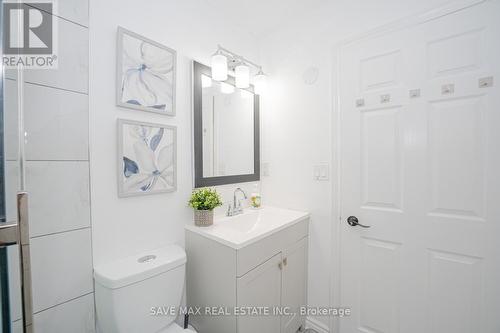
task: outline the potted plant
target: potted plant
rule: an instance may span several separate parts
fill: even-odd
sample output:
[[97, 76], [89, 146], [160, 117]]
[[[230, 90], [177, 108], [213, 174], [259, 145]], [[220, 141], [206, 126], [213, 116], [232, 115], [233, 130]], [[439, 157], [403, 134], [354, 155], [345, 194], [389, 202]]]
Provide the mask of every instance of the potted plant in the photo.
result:
[[215, 189], [205, 188], [202, 188], [193, 190], [191, 197], [189, 201], [189, 206], [194, 209], [194, 218], [196, 226], [208, 226], [213, 224], [213, 210], [217, 207], [222, 205], [223, 203], [220, 196]]

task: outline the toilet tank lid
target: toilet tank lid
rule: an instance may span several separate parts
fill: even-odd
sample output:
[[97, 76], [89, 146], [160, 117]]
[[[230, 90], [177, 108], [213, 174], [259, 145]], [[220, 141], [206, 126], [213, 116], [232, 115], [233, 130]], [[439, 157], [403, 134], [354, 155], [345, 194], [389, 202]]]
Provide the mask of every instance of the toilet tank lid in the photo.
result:
[[186, 254], [183, 248], [176, 245], [169, 246], [149, 251], [135, 255], [106, 264], [100, 265], [94, 268], [94, 277], [96, 282], [103, 286], [111, 289], [115, 289], [123, 287], [133, 283], [139, 282], [154, 276], [173, 269], [186, 263]]

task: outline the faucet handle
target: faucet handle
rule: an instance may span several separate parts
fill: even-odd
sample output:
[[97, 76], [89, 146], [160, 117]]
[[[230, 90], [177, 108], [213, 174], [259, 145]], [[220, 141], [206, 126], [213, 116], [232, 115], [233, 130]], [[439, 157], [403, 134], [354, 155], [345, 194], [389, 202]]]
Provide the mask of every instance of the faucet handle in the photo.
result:
[[233, 214], [233, 210], [230, 202], [228, 205], [227, 213], [226, 211], [226, 216], [232, 216]]

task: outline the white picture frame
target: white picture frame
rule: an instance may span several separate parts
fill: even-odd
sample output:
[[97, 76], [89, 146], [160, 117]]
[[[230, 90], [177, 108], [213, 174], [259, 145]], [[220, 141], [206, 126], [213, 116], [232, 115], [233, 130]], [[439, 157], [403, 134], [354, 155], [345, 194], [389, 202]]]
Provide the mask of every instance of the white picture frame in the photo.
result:
[[175, 50], [124, 28], [118, 26], [117, 37], [116, 83], [116, 105], [122, 107], [131, 109], [152, 112], [172, 116], [176, 115], [176, 82], [177, 54]]
[[118, 168], [118, 197], [126, 197], [173, 192], [177, 190], [177, 127], [161, 124], [135, 121], [123, 119], [117, 119], [118, 147], [117, 162]]

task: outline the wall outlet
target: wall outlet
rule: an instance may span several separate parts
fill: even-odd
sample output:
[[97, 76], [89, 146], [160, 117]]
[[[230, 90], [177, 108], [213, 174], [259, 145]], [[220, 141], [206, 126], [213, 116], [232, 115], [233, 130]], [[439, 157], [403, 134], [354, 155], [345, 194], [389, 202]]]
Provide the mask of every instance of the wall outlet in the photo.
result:
[[313, 179], [317, 181], [328, 181], [329, 179], [329, 165], [327, 164], [318, 164], [320, 165], [315, 165], [313, 168]]

